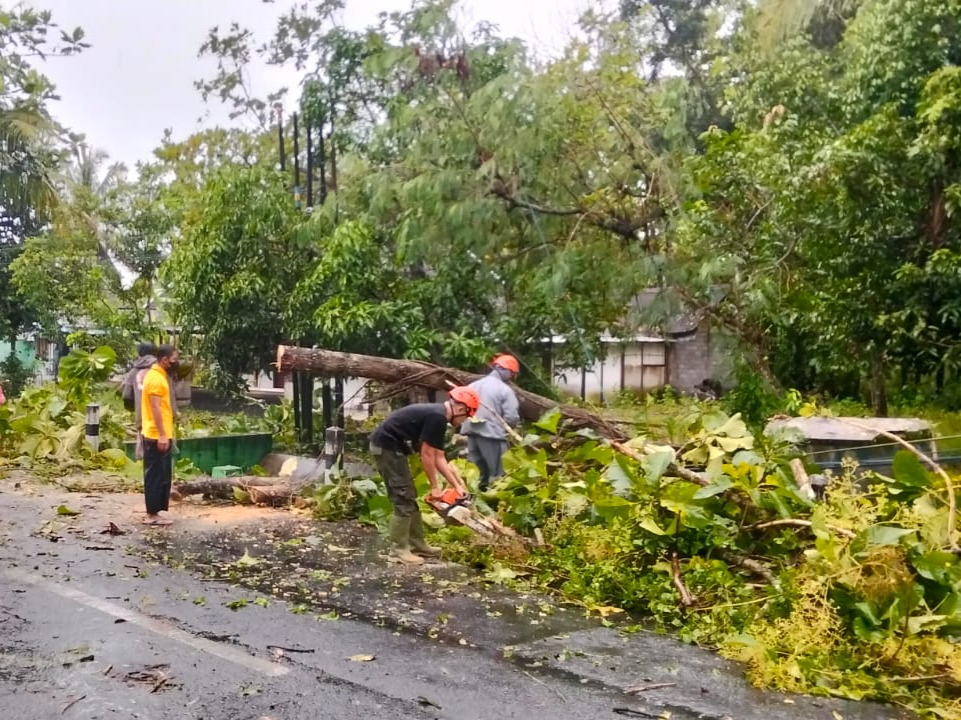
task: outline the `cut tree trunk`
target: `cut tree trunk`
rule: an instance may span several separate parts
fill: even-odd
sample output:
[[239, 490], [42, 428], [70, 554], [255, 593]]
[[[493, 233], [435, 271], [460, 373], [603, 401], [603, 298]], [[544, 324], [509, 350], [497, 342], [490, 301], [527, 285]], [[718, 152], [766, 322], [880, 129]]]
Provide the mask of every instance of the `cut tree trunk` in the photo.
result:
[[[313, 349], [280, 345], [278, 349], [276, 366], [279, 371], [302, 370], [318, 375], [365, 378], [385, 383], [447, 391], [449, 380], [459, 385], [465, 385], [484, 376], [452, 368], [439, 366], [420, 361], [402, 360], [319, 349]], [[533, 422], [546, 412], [556, 407], [560, 409], [562, 415], [573, 427], [589, 427], [604, 437], [623, 440], [625, 434], [599, 416], [577, 407], [563, 405], [552, 399], [514, 388], [520, 404], [521, 416]]]
[[286, 504], [308, 484], [308, 480], [285, 477], [242, 476], [220, 478], [212, 478], [208, 476], [200, 476], [194, 480], [173, 485], [171, 495], [175, 498], [201, 494], [208, 498], [230, 499], [234, 498], [234, 490], [239, 489], [247, 493], [253, 503], [271, 505]]

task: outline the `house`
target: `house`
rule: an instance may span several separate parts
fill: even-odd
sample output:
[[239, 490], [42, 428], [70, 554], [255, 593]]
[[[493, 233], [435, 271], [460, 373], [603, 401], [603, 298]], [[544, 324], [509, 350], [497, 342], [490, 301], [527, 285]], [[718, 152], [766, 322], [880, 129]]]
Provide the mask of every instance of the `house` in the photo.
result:
[[626, 314], [625, 326], [635, 328], [633, 333], [619, 338], [607, 334], [600, 340], [606, 352], [589, 367], [571, 370], [557, 367], [552, 348], [567, 341], [564, 337], [556, 336], [545, 340], [547, 362], [556, 386], [566, 395], [599, 402], [609, 401], [625, 390], [643, 394], [667, 386], [689, 394], [697, 391], [707, 379], [726, 386], [730, 383], [730, 340], [715, 329], [707, 319], [697, 313], [676, 310], [677, 300], [666, 291], [657, 288], [644, 290], [636, 296]]
[[35, 384], [42, 384], [56, 377], [57, 367], [60, 355], [57, 343], [48, 339], [40, 333], [27, 332], [19, 334], [16, 340], [15, 348], [11, 348], [10, 340], [0, 341], [0, 363], [5, 362], [14, 352], [24, 367], [32, 371]]

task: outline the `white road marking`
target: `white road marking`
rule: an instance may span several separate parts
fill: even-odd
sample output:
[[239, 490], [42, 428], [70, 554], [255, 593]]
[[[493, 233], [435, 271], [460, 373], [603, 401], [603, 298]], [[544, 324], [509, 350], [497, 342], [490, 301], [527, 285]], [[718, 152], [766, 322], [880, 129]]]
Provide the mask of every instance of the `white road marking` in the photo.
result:
[[193, 648], [271, 677], [278, 677], [290, 673], [290, 668], [253, 656], [236, 648], [195, 636], [174, 626], [101, 598], [90, 595], [82, 591], [49, 581], [36, 574], [24, 572], [17, 569], [7, 569], [2, 571], [6, 575], [25, 584], [35, 586], [96, 610], [113, 617], [122, 619], [160, 636], [177, 641]]

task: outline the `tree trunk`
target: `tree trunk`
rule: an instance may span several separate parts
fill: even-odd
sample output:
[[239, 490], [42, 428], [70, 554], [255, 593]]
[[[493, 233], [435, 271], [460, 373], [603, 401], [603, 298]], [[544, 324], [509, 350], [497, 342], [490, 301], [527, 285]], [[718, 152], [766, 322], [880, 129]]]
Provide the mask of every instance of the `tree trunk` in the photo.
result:
[[[312, 349], [280, 345], [278, 349], [277, 370], [305, 370], [318, 375], [367, 378], [385, 383], [447, 391], [448, 381], [462, 386], [483, 376], [419, 361], [403, 360], [317, 349]], [[554, 400], [519, 389], [514, 388], [520, 403], [520, 414], [527, 420], [536, 420], [547, 411], [559, 407], [562, 415], [573, 426], [590, 428], [607, 438], [624, 439], [626, 435], [599, 416], [582, 409], [561, 404]]]
[[254, 503], [271, 505], [286, 504], [310, 482], [310, 480], [285, 477], [239, 476], [223, 478], [212, 478], [208, 476], [200, 476], [188, 482], [174, 484], [172, 491], [172, 497], [179, 498], [191, 495], [202, 494], [209, 498], [233, 499], [235, 487], [246, 492]]
[[886, 392], [886, 382], [884, 366], [880, 359], [874, 358], [871, 363], [871, 388], [873, 411], [877, 417], [887, 417], [888, 413], [888, 406]]

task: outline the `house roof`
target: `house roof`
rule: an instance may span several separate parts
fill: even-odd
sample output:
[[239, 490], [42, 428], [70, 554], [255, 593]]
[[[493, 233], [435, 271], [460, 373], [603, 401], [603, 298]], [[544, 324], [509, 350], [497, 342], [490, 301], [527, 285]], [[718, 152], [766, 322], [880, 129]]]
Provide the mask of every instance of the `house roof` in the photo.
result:
[[[599, 339], [601, 343], [610, 344], [617, 344], [627, 342], [650, 343], [662, 343], [666, 342], [665, 338], [657, 335], [641, 333], [625, 337], [616, 337], [608, 333], [604, 333]], [[541, 340], [542, 343], [548, 343], [556, 345], [561, 345], [567, 343], [567, 338], [562, 335], [555, 335]]]
[[[669, 288], [647, 288], [636, 294], [628, 309], [626, 321], [628, 326], [641, 329], [650, 334], [662, 334], [668, 339], [682, 339], [695, 334], [704, 316], [703, 310], [693, 310], [686, 305], [677, 292]], [[723, 289], [717, 288], [712, 293], [712, 302], [719, 302], [723, 296]]]
[[[884, 431], [900, 436], [931, 437], [931, 425], [926, 421], [915, 418], [884, 418], [874, 417], [870, 418], [840, 417], [836, 418], [824, 417], [798, 417], [796, 418], [780, 418], [769, 422], [764, 431], [766, 435], [785, 430], [796, 430], [807, 440], [853, 442], [874, 442]], [[848, 423], [855, 423], [857, 427]]]

